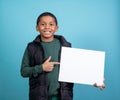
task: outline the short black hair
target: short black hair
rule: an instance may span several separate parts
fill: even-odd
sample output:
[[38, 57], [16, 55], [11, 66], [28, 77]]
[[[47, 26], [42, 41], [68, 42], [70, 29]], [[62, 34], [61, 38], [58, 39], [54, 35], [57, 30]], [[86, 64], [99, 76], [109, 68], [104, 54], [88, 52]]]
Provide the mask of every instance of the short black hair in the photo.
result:
[[39, 21], [40, 21], [41, 17], [46, 16], [50, 16], [54, 18], [55, 20], [56, 25], [58, 25], [57, 19], [56, 16], [49, 12], [45, 12], [43, 13], [38, 16], [36, 24], [38, 25]]

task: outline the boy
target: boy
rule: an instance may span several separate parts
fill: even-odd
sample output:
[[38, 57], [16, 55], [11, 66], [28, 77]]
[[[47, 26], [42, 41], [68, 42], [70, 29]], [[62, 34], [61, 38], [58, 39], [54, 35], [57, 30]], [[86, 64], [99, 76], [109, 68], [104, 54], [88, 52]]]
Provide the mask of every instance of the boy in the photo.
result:
[[[71, 47], [71, 43], [67, 42], [63, 36], [58, 35], [54, 35], [54, 34], [58, 29], [58, 25], [56, 17], [51, 13], [49, 12], [44, 12], [46, 13], [42, 13], [37, 19], [36, 28], [36, 30], [41, 34], [37, 36], [33, 42], [28, 43], [28, 44], [23, 57], [21, 67], [21, 75], [24, 77], [29, 77], [29, 100], [73, 100], [73, 83], [59, 82], [58, 83], [59, 65], [61, 49], [62, 46]], [[105, 87], [104, 85], [104, 83], [103, 85], [98, 88], [102, 89]], [[93, 85], [96, 87], [98, 87], [96, 83]]]
[[57, 20], [55, 16], [51, 13], [49, 12], [45, 12], [40, 15], [37, 20], [36, 30], [41, 34], [37, 36], [34, 41], [28, 44], [23, 57], [21, 67], [21, 75], [24, 77], [29, 77], [29, 100], [72, 100], [73, 98], [73, 83], [59, 82], [58, 83], [59, 65], [61, 49], [62, 46], [71, 47], [71, 43], [67, 42], [63, 36], [55, 35], [54, 34], [58, 29]]

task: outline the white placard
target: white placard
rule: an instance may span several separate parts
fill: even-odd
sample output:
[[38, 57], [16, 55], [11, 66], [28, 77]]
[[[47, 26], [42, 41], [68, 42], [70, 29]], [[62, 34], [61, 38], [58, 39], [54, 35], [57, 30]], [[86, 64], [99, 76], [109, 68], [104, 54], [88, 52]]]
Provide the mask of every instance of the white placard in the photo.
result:
[[104, 51], [99, 51], [91, 50], [81, 49], [65, 47], [62, 47], [61, 56], [60, 66], [59, 79], [57, 80], [64, 82], [68, 82], [84, 84], [93, 85], [95, 83], [99, 84], [97, 85], [101, 85], [103, 84], [104, 72], [105, 53]]

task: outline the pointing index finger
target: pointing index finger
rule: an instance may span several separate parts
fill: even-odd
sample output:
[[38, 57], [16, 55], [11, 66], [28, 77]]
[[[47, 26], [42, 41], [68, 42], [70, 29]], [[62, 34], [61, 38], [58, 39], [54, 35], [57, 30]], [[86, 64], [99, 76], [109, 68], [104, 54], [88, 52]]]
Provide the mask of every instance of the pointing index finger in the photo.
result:
[[58, 62], [52, 62], [53, 65], [57, 65], [61, 63]]

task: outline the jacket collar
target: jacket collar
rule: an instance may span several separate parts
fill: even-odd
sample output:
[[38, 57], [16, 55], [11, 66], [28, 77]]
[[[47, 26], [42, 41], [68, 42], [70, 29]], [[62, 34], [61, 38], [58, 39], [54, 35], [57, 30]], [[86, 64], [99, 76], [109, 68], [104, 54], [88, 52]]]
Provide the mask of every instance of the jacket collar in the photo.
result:
[[[66, 40], [63, 36], [59, 35], [54, 35], [54, 38], [58, 39], [63, 46], [69, 45], [70, 47], [71, 45], [72, 44], [67, 41]], [[40, 35], [39, 35], [35, 38], [34, 42], [36, 43], [40, 43], [41, 41]]]

